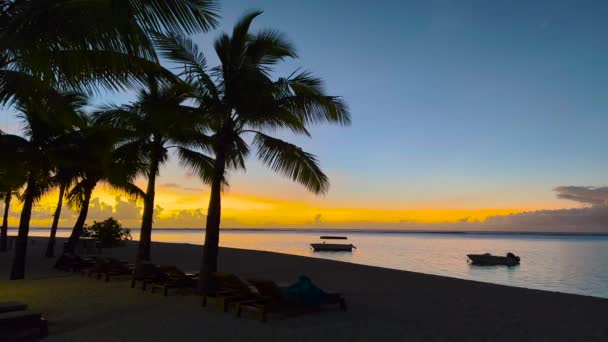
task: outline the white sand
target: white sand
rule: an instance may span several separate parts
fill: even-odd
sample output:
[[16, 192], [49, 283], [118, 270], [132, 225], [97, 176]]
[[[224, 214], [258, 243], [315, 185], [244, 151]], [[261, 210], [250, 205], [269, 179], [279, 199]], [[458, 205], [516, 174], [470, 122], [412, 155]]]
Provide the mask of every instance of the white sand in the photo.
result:
[[[27, 279], [22, 281], [0, 280], [0, 301], [17, 300], [29, 303], [33, 310], [44, 313], [50, 321], [50, 341], [377, 341], [608, 341], [608, 300], [589, 297], [515, 288], [448, 278], [281, 254], [233, 249], [221, 249], [219, 269], [246, 277], [264, 277], [280, 282], [289, 282], [301, 274], [309, 275], [320, 287], [341, 291], [347, 298], [350, 311], [327, 310], [321, 313], [261, 323], [251, 318], [238, 319], [215, 308], [202, 308], [198, 296], [172, 295], [165, 297], [130, 288], [127, 280], [107, 283], [52, 270], [53, 261], [44, 258], [44, 239], [36, 239], [29, 251]], [[160, 264], [175, 264], [187, 271], [198, 270], [202, 247], [193, 245], [156, 243], [153, 247], [153, 261]], [[132, 260], [135, 254], [134, 243], [126, 247], [104, 251], [105, 255]], [[10, 256], [0, 254], [0, 274], [9, 275]]]

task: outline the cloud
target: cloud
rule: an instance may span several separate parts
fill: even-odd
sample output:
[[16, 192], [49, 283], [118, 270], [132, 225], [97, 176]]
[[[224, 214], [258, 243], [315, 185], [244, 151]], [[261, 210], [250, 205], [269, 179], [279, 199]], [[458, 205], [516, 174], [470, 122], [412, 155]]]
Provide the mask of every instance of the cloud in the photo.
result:
[[570, 200], [580, 203], [587, 204], [594, 206], [604, 207], [608, 207], [608, 187], [579, 186], [559, 186], [554, 189], [558, 198]]
[[179, 189], [187, 191], [200, 191], [204, 190], [202, 188], [185, 187], [179, 184], [175, 183], [164, 183], [160, 185], [161, 187], [173, 189]]
[[181, 186], [179, 184], [175, 183], [164, 183], [159, 185], [162, 187], [169, 188], [181, 188]]
[[[304, 228], [327, 229], [370, 229], [393, 230], [433, 230], [456, 231], [520, 231], [543, 232], [601, 232], [608, 233], [608, 187], [588, 186], [558, 186], [554, 190], [558, 198], [565, 199], [579, 204], [579, 208], [552, 210], [541, 210], [505, 215], [496, 215], [480, 220], [464, 215], [437, 223], [425, 223], [409, 219], [389, 221], [359, 220], [344, 221], [343, 214], [338, 222], [331, 211], [311, 215], [310, 219], [288, 224], [270, 214], [262, 220], [246, 223], [239, 219], [245, 220], [238, 211], [231, 216], [223, 215], [221, 224], [222, 228]], [[142, 206], [138, 202], [117, 197], [107, 203], [96, 197], [91, 200], [87, 223], [103, 220], [113, 216], [125, 226], [131, 228], [139, 228], [141, 224]], [[203, 228], [206, 222], [206, 209], [199, 207], [179, 209], [167, 209], [157, 204], [154, 213], [154, 228]], [[54, 209], [53, 201], [39, 203], [33, 208], [31, 226], [36, 227], [49, 227]], [[67, 208], [63, 207], [59, 227], [72, 227], [79, 213]], [[16, 203], [10, 210], [10, 226], [15, 227], [18, 223], [21, 207]]]

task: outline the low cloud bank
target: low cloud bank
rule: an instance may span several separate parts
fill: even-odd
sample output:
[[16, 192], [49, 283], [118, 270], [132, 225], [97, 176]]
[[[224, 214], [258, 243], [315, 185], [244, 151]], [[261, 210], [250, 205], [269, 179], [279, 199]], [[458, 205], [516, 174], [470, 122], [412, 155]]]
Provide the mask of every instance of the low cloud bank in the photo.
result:
[[[330, 217], [320, 212], [307, 222], [288, 225], [277, 222], [267, 222], [255, 225], [249, 225], [229, 217], [222, 217], [222, 228], [303, 228], [326, 229], [372, 229], [397, 230], [500, 231], [563, 232], [585, 232], [608, 233], [608, 187], [578, 186], [558, 186], [554, 190], [558, 198], [573, 201], [587, 206], [570, 209], [532, 211], [516, 214], [492, 216], [483, 221], [470, 220], [467, 216], [455, 222], [433, 223], [423, 223], [407, 220], [395, 222], [354, 221], [346, 222], [332, 222]], [[114, 206], [95, 198], [91, 202], [88, 218], [88, 223], [114, 217], [127, 227], [140, 228], [142, 208], [137, 202], [116, 197]], [[155, 209], [154, 226], [158, 228], [203, 228], [206, 221], [206, 209], [169, 210], [157, 205]], [[35, 206], [32, 215], [32, 227], [49, 227], [54, 208]], [[72, 227], [78, 214], [66, 207], [63, 210], [59, 227]], [[17, 221], [20, 213], [14, 209], [9, 213], [13, 223]]]

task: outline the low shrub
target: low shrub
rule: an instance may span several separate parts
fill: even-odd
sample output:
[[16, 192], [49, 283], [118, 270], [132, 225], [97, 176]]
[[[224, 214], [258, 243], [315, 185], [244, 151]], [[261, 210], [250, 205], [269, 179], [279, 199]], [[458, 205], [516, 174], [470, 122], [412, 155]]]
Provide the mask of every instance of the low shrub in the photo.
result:
[[123, 245], [124, 241], [128, 241], [132, 239], [130, 232], [130, 229], [121, 227], [123, 226], [118, 221], [111, 217], [108, 219], [101, 222], [94, 221], [91, 226], [86, 225], [82, 237], [92, 237], [101, 242], [102, 247], [113, 247]]

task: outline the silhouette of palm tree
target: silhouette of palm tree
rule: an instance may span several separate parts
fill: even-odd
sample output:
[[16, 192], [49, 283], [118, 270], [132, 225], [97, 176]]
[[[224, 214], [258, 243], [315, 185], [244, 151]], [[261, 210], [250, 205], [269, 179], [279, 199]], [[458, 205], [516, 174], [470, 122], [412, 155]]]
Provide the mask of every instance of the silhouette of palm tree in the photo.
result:
[[[292, 45], [280, 32], [273, 30], [263, 30], [256, 33], [250, 33], [251, 21], [262, 13], [258, 11], [246, 14], [235, 26], [231, 35], [222, 34], [215, 41], [215, 51], [222, 65], [208, 70], [205, 57], [191, 40], [172, 34], [156, 35], [157, 48], [162, 55], [184, 67], [183, 76], [193, 85], [201, 111], [206, 113], [209, 126], [209, 137], [200, 143], [203, 152], [212, 152], [215, 157], [211, 171], [201, 173], [203, 180], [211, 184], [211, 189], [206, 226], [205, 241], [201, 274], [200, 290], [206, 292], [211, 290], [210, 273], [217, 271], [217, 261], [221, 212], [221, 189], [228, 184], [227, 171], [245, 168], [245, 159], [249, 154], [251, 146], [257, 150], [257, 157], [271, 169], [301, 184], [316, 194], [323, 194], [328, 190], [329, 180], [320, 168], [316, 157], [297, 146], [266, 134], [277, 129], [286, 129], [296, 134], [310, 136], [307, 128], [310, 124], [327, 123], [346, 125], [350, 124], [350, 116], [346, 105], [340, 98], [326, 95], [320, 79], [307, 72], [297, 72], [285, 78], [272, 79], [273, 66], [287, 58], [295, 58], [296, 54]], [[197, 171], [204, 170], [209, 167], [207, 160], [201, 164], [198, 158], [191, 158], [190, 165]], [[252, 143], [246, 141], [247, 136], [252, 136]], [[184, 159], [188, 160], [189, 156], [184, 154]]]

